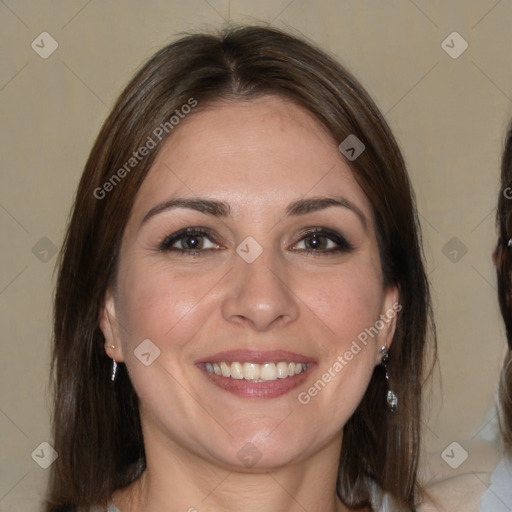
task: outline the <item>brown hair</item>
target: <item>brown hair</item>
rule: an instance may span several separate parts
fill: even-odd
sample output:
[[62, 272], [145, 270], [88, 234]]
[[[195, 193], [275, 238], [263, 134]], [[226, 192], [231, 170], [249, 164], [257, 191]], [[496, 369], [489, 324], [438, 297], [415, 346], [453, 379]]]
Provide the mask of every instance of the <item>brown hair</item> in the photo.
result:
[[494, 253], [494, 259], [496, 267], [499, 303], [505, 326], [508, 346], [502, 370], [499, 389], [500, 423], [505, 448], [508, 453], [512, 454], [512, 246], [508, 246], [512, 236], [512, 122], [509, 127], [502, 159], [500, 196], [498, 200], [497, 215], [497, 221], [499, 237]]
[[386, 411], [386, 381], [382, 366], [376, 368], [364, 398], [344, 428], [343, 444], [340, 456], [338, 494], [349, 507], [370, 504], [370, 479], [395, 498], [398, 510], [415, 510], [421, 417], [421, 397], [431, 315], [430, 298], [420, 245], [419, 226], [412, 192], [401, 153], [382, 115], [359, 83], [333, 59], [310, 44], [275, 29], [258, 27], [231, 28], [219, 35], [191, 34], [158, 51], [141, 69], [124, 90], [102, 128], [92, 150], [81, 179], [62, 252], [55, 301], [53, 369], [55, 380], [54, 444], [59, 456], [53, 465], [47, 511], [58, 511], [61, 507], [104, 504], [114, 490], [132, 483], [146, 467], [137, 397], [123, 364], [114, 383], [110, 382], [111, 361], [104, 352], [104, 340], [98, 321], [107, 288], [115, 277], [116, 262], [123, 232], [135, 197], [159, 149], [154, 149], [106, 194], [97, 192], [132, 156], [178, 108], [193, 99], [200, 107], [222, 100], [247, 100], [269, 94], [285, 97], [310, 112], [324, 125], [338, 144], [353, 133], [365, 144], [365, 151], [350, 164], [357, 180], [373, 205], [385, 285], [399, 286], [402, 309], [399, 316], [388, 364], [390, 382], [400, 401], [395, 416]]

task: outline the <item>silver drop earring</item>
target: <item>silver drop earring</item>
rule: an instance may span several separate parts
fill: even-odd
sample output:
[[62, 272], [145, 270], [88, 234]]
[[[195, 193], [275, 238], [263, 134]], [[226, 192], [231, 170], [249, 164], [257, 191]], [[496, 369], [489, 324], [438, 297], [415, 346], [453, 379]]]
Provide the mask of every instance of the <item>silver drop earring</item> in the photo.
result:
[[[112, 363], [111, 381], [114, 382], [116, 378], [117, 370], [118, 365], [115, 359], [112, 359], [113, 365]], [[105, 344], [105, 347], [111, 348], [113, 350], [115, 349], [115, 345], [111, 345]]]
[[393, 414], [395, 414], [397, 410], [398, 406], [398, 397], [394, 392], [389, 386], [389, 376], [387, 366], [389, 360], [388, 349], [386, 346], [383, 346], [380, 351], [382, 355], [381, 363], [385, 370], [385, 374], [387, 386], [388, 390], [387, 391], [386, 400], [389, 411]]
[[116, 378], [117, 368], [117, 363], [114, 358], [113, 360], [112, 371], [111, 377], [111, 381], [114, 382]]
[[[117, 370], [118, 365], [117, 364], [116, 359], [112, 358], [113, 363], [112, 366], [111, 381], [114, 382], [116, 378]], [[110, 320], [110, 318], [108, 314], [108, 311], [106, 311], [107, 318], [110, 328], [111, 331], [113, 332], [112, 326]], [[115, 345], [108, 345], [106, 342], [105, 347], [110, 347], [113, 351], [115, 349]]]

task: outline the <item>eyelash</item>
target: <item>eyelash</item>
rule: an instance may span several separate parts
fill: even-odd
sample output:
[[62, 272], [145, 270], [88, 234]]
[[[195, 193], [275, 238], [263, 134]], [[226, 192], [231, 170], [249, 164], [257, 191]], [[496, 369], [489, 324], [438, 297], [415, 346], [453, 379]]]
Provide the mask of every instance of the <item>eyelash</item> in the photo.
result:
[[313, 249], [300, 249], [299, 251], [303, 253], [310, 254], [315, 256], [328, 255], [340, 253], [351, 253], [355, 248], [338, 232], [325, 228], [314, 228], [307, 228], [300, 236], [299, 240], [294, 245], [294, 246], [307, 239], [315, 236], [319, 238], [325, 238], [335, 243], [338, 247], [323, 250]]
[[189, 227], [178, 231], [166, 237], [161, 243], [159, 249], [163, 252], [173, 252], [189, 256], [197, 256], [202, 252], [215, 250], [211, 248], [199, 250], [178, 248], [172, 247], [175, 243], [188, 237], [199, 237], [208, 239], [219, 248], [219, 244], [213, 243], [211, 232], [205, 228], [195, 228]]
[[[216, 250], [223, 247], [214, 241], [210, 230], [203, 228], [195, 228], [189, 227], [167, 236], [160, 244], [158, 249], [162, 252], [173, 252], [181, 255], [193, 257], [198, 256], [208, 251]], [[292, 248], [311, 237], [323, 238], [335, 243], [338, 247], [327, 249], [297, 249], [297, 251], [306, 254], [310, 254], [315, 256], [330, 255], [337, 253], [351, 253], [355, 248], [340, 234], [328, 228], [307, 228], [300, 236], [299, 240], [293, 244]], [[216, 247], [196, 250], [173, 247], [174, 244], [186, 238], [187, 237], [201, 237], [209, 240]]]

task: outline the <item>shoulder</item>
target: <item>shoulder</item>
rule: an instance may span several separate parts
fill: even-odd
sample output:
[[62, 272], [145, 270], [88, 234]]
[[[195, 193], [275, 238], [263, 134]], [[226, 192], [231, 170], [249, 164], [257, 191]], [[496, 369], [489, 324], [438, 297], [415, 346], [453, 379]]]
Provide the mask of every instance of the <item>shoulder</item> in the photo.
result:
[[491, 474], [474, 472], [457, 476], [437, 482], [428, 487], [426, 497], [422, 505], [418, 508], [418, 512], [510, 512], [512, 508], [512, 460], [502, 460]]
[[484, 473], [470, 473], [456, 476], [439, 481], [428, 486], [426, 490], [423, 502], [417, 512], [480, 512], [480, 502], [483, 494], [487, 488], [488, 474]]
[[428, 455], [422, 472], [424, 490], [422, 502], [418, 508], [418, 512], [480, 512], [482, 497], [489, 487], [492, 475], [500, 461], [502, 454], [495, 444], [481, 440], [460, 441], [466, 453], [466, 458], [457, 465], [450, 465], [441, 455], [441, 450], [437, 450]]

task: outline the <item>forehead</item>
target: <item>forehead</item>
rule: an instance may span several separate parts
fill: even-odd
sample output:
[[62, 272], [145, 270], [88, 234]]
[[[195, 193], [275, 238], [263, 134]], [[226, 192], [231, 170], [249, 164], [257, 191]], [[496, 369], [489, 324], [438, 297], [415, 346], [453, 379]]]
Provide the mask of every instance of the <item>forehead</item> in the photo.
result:
[[189, 197], [210, 197], [229, 202], [234, 212], [238, 208], [247, 210], [278, 206], [285, 208], [287, 203], [309, 195], [342, 195], [355, 202], [371, 217], [371, 205], [356, 181], [350, 168], [338, 150], [336, 142], [311, 113], [287, 100], [271, 95], [254, 100], [220, 102], [198, 110], [183, 120], [178, 128], [164, 144], [137, 195], [133, 213], [141, 214], [153, 204], [174, 195]]

